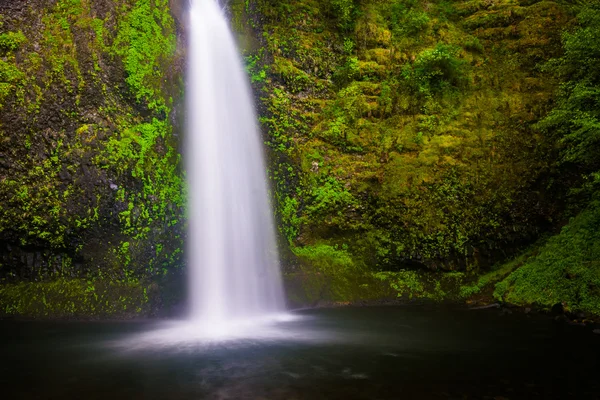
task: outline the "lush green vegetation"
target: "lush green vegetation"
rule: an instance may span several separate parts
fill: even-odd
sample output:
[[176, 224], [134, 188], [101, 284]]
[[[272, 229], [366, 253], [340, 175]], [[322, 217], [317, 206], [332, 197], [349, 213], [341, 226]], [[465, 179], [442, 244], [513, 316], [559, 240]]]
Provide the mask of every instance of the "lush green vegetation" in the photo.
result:
[[[253, 38], [244, 53], [248, 74], [259, 98], [260, 121], [264, 129], [289, 297], [296, 304], [343, 303], [383, 299], [413, 299], [497, 301], [548, 308], [560, 302], [566, 310], [600, 314], [599, 225], [600, 143], [600, 7], [599, 1], [477, 0], [247, 0], [232, 3], [234, 27]], [[120, 0], [103, 4], [81, 0], [37, 2], [19, 14], [0, 18], [0, 275], [0, 301], [3, 314], [123, 316], [149, 312], [157, 295], [182, 269], [185, 191], [178, 147], [182, 94], [183, 52], [178, 50], [177, 25], [168, 0]]]
[[572, 16], [568, 7], [558, 2], [457, 2], [435, 1], [430, 4], [409, 0], [324, 2], [311, 0], [274, 3], [258, 0], [250, 3], [249, 12], [261, 17], [263, 46], [251, 54], [254, 70], [268, 71], [267, 78], [255, 82], [267, 111], [261, 120], [269, 133], [268, 145], [273, 149], [272, 177], [275, 183], [282, 232], [293, 247], [326, 245], [344, 246], [355, 262], [386, 271], [417, 264], [430, 269], [474, 270], [491, 265], [506, 248], [515, 251], [530, 242], [562, 216], [560, 206], [540, 198], [551, 197], [560, 202], [568, 190], [551, 175], [557, 157], [553, 135], [534, 129], [546, 113], [558, 84], [552, 73], [539, 68], [548, 58], [561, 53], [561, 32]]
[[[107, 6], [83, 0], [59, 0], [46, 4], [33, 4], [21, 14], [4, 16], [0, 29], [0, 106], [2, 110], [0, 130], [0, 167], [11, 171], [0, 178], [0, 238], [3, 244], [0, 261], [0, 281], [6, 285], [2, 289], [2, 312], [44, 315], [39, 305], [52, 302], [51, 314], [103, 315], [134, 314], [137, 309], [147, 311], [148, 298], [139, 294], [154, 281], [161, 282], [182, 267], [183, 185], [173, 114], [174, 97], [181, 97], [180, 70], [176, 53], [175, 23], [166, 0], [114, 1]], [[23, 300], [14, 295], [20, 291], [41, 293]], [[99, 291], [87, 291], [89, 282]]]
[[538, 254], [530, 258], [519, 268], [495, 286], [494, 297], [500, 300], [515, 304], [524, 305], [534, 304], [549, 308], [561, 303], [566, 310], [588, 312], [598, 315], [600, 311], [600, 203], [596, 201], [590, 204], [589, 208], [570, 221], [558, 235], [552, 237], [539, 250]]
[[[496, 284], [496, 299], [521, 304], [537, 304], [546, 308], [564, 300], [573, 309], [597, 312], [577, 297], [584, 292], [596, 302], [595, 289], [582, 286], [593, 283], [598, 271], [590, 268], [558, 295], [539, 302], [543, 287], [557, 284], [551, 279], [532, 287], [527, 296], [520, 286], [536, 255], [541, 242], [526, 250], [531, 243], [585, 206], [596, 189], [598, 165], [597, 149], [598, 19], [598, 2], [576, 5], [560, 1], [421, 1], [408, 0], [320, 1], [312, 0], [272, 2], [259, 0], [250, 1], [246, 11], [254, 29], [263, 37], [263, 46], [248, 53], [252, 71], [268, 72], [253, 80], [266, 110], [262, 118], [272, 152], [271, 176], [274, 182], [281, 232], [300, 261], [299, 273], [305, 276], [311, 268], [337, 288], [343, 275], [347, 281], [376, 279], [401, 296], [441, 299], [490, 298]], [[552, 265], [557, 280], [565, 279], [564, 266]], [[568, 227], [560, 234], [564, 242], [572, 239]], [[338, 288], [338, 302], [352, 301]], [[527, 251], [505, 265], [498, 262]], [[591, 245], [594, 235], [584, 239]]]
[[561, 303], [565, 309], [600, 314], [600, 209], [598, 184], [600, 165], [600, 72], [597, 67], [600, 60], [600, 1], [587, 4], [578, 11], [576, 28], [563, 34], [563, 54], [545, 64], [545, 68], [557, 75], [561, 82], [555, 106], [538, 125], [554, 137], [560, 146], [561, 156], [558, 167], [567, 174], [573, 171], [582, 175], [573, 188], [573, 197], [580, 203], [592, 199], [585, 209], [565, 226], [558, 235], [551, 237], [539, 250], [539, 254], [527, 260], [523, 266], [496, 285], [494, 295], [498, 299], [517, 304], [535, 304], [548, 307]]
[[0, 314], [7, 315], [22, 315], [41, 318], [47, 317], [60, 318], [83, 318], [132, 317], [139, 314], [151, 312], [150, 296], [157, 287], [144, 287], [138, 282], [110, 282], [106, 281], [98, 282], [79, 280], [59, 279], [47, 282], [24, 282], [0, 286], [0, 303], [2, 307]]
[[577, 16], [578, 27], [563, 34], [563, 54], [545, 64], [544, 68], [557, 76], [561, 82], [555, 106], [547, 116], [539, 123], [539, 127], [556, 138], [561, 147], [562, 162], [565, 169], [578, 167], [578, 172], [589, 175], [585, 177], [590, 190], [598, 189], [593, 185], [599, 181], [600, 161], [598, 155], [600, 151], [600, 71], [597, 66], [600, 59], [600, 3], [594, 0], [582, 8]]

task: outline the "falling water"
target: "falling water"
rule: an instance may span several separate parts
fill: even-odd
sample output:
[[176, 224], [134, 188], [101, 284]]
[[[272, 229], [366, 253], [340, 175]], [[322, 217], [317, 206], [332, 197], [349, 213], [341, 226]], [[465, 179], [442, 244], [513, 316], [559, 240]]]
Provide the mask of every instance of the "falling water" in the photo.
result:
[[187, 243], [188, 262], [190, 277], [190, 301], [192, 320], [210, 323], [260, 317], [283, 310], [284, 300], [271, 210], [269, 203], [261, 136], [257, 126], [250, 86], [239, 56], [233, 36], [217, 0], [190, 0], [189, 63], [187, 90], [187, 112], [188, 118], [186, 152], [186, 163], [189, 188], [189, 229]]

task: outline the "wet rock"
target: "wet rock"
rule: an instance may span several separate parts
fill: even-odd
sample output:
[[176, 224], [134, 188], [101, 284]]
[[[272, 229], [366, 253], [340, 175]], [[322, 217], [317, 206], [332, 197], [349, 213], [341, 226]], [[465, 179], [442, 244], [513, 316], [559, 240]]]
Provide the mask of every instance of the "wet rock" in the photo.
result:
[[475, 307], [471, 307], [470, 310], [480, 310], [494, 308], [500, 308], [500, 304], [496, 303], [493, 304], [480, 306]]
[[508, 315], [512, 314], [512, 311], [510, 309], [506, 308], [502, 308], [501, 312], [499, 313], [502, 315]]
[[59, 178], [63, 181], [69, 181], [72, 179], [71, 175], [66, 169], [62, 169], [59, 173]]
[[551, 312], [556, 315], [560, 314], [564, 314], [564, 307], [562, 303], [557, 303], [551, 307]]
[[567, 316], [563, 314], [559, 315], [558, 315], [553, 319], [558, 322], [569, 323], [569, 320]]

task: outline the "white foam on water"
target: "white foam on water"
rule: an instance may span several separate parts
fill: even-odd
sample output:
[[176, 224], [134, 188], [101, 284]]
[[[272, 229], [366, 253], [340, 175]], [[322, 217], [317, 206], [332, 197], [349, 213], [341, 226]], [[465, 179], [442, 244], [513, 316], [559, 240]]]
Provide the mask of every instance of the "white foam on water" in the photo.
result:
[[133, 334], [107, 344], [112, 347], [128, 351], [195, 351], [210, 350], [216, 348], [235, 348], [266, 344], [274, 342], [324, 342], [332, 340], [331, 334], [324, 331], [307, 330], [294, 323], [309, 318], [287, 313], [265, 315], [258, 317], [222, 320], [195, 320], [167, 321], [160, 323], [152, 329], [139, 333]]

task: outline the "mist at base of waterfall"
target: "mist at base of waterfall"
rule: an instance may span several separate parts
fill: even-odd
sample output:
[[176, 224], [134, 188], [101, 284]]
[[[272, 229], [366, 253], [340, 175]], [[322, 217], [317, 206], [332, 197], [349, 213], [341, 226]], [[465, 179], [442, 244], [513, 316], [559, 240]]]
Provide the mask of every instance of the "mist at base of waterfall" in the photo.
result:
[[319, 340], [319, 335], [304, 335], [298, 327], [293, 329], [290, 325], [306, 319], [297, 314], [281, 313], [246, 318], [210, 320], [206, 319], [198, 320], [184, 320], [162, 321], [149, 330], [122, 340], [113, 343], [116, 348], [125, 349], [130, 351], [159, 349], [161, 351], [168, 350], [187, 351], [214, 346], [221, 346], [225, 345], [234, 346], [246, 345], [254, 341], [285, 340], [296, 341], [313, 340]]

